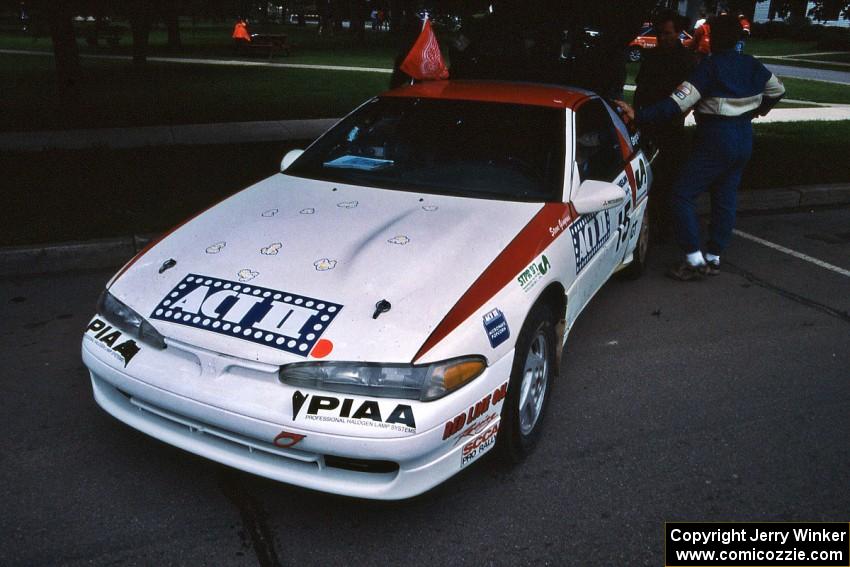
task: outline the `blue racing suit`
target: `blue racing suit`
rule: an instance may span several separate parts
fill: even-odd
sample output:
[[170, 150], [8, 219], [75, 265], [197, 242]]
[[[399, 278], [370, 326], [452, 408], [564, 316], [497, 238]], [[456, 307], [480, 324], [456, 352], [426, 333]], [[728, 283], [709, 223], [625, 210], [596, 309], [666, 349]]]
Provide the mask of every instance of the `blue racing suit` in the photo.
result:
[[686, 254], [700, 251], [699, 223], [696, 211], [696, 199], [702, 193], [711, 189], [710, 239], [706, 248], [707, 253], [719, 255], [727, 246], [734, 227], [738, 187], [745, 167], [751, 157], [753, 136], [751, 121], [753, 117], [766, 114], [782, 97], [785, 90], [779, 79], [755, 58], [730, 49], [713, 53], [702, 60], [689, 77], [667, 98], [655, 104], [635, 111], [635, 120], [638, 124], [670, 121], [681, 113], [694, 109], [697, 124], [694, 148], [672, 188], [672, 210], [676, 240]]

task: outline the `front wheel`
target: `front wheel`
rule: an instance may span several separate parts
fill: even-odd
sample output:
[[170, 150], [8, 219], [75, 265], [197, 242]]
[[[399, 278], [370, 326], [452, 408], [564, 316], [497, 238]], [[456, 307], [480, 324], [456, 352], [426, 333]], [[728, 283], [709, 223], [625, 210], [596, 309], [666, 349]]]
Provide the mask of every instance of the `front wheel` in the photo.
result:
[[628, 49], [627, 54], [628, 60], [631, 62], [639, 62], [642, 57], [641, 49], [635, 46]]
[[555, 325], [556, 317], [553, 309], [545, 303], [538, 303], [530, 312], [518, 337], [506, 401], [503, 411], [499, 440], [502, 452], [512, 462], [520, 462], [532, 451], [540, 435], [543, 420], [556, 370], [556, 348], [561, 348], [556, 340]]

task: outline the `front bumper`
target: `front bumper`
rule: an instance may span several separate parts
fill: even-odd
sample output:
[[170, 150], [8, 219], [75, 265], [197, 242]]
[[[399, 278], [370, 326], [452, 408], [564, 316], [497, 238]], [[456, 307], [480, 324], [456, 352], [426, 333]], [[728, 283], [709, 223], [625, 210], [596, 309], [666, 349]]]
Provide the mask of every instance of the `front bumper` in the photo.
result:
[[[441, 400], [421, 405], [441, 415], [426, 420], [430, 426], [405, 437], [376, 437], [350, 436], [307, 429], [280, 410], [280, 419], [268, 420], [267, 413], [261, 418], [233, 410], [224, 398], [215, 401], [203, 396], [188, 396], [154, 384], [143, 376], [133, 375], [84, 339], [81, 355], [90, 372], [95, 399], [102, 408], [121, 421], [164, 442], [229, 466], [272, 479], [325, 492], [364, 498], [394, 500], [412, 497], [427, 491], [460, 471], [470, 460], [462, 462], [464, 448], [498, 427], [501, 405], [493, 405], [490, 412], [475, 421], [488, 427], [476, 428], [461, 440], [462, 432], [444, 441], [444, 424], [474, 406], [476, 402], [508, 381], [514, 352], [492, 364], [483, 375], [467, 386]], [[294, 448], [283, 448], [271, 442], [282, 430], [306, 437]], [[292, 388], [278, 384], [280, 398], [267, 400], [271, 406], [280, 407], [291, 395]], [[148, 361], [139, 367], [148, 372], [156, 366]], [[241, 387], [251, 388], [251, 380], [246, 379]], [[159, 373], [167, 373], [169, 368], [161, 367]], [[203, 390], [203, 379], [196, 386]]]

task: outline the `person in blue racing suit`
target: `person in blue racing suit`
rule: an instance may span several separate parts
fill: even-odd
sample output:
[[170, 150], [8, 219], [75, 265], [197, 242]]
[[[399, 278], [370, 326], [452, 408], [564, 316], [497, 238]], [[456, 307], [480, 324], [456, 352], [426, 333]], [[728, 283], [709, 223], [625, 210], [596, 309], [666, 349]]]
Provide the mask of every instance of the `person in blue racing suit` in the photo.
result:
[[[689, 77], [668, 98], [636, 111], [628, 104], [617, 100], [626, 120], [640, 125], [668, 122], [693, 108], [697, 125], [693, 150], [672, 188], [672, 209], [675, 239], [685, 254], [685, 260], [667, 273], [670, 277], [685, 281], [719, 273], [720, 255], [727, 246], [734, 228], [738, 189], [743, 172], [751, 156], [753, 140], [751, 118], [767, 114], [784, 94], [785, 90], [779, 79], [757, 60], [751, 56], [736, 52], [735, 46], [741, 35], [741, 27], [734, 15], [716, 17], [712, 23], [712, 54], [702, 60]], [[710, 237], [704, 255], [700, 244], [699, 224], [696, 208], [698, 195], [711, 189]]]

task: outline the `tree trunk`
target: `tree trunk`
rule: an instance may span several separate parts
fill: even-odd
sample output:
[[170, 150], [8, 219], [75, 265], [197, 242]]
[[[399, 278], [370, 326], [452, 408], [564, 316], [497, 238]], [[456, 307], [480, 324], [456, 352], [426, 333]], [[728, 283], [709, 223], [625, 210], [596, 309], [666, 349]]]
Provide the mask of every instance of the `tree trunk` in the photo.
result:
[[164, 18], [167, 30], [167, 43], [169, 47], [178, 49], [182, 46], [180, 33], [179, 16], [179, 12], [178, 7], [172, 3], [169, 3], [165, 9]]
[[58, 86], [60, 98], [63, 102], [72, 102], [76, 92], [76, 86], [80, 71], [80, 60], [73, 25], [72, 14], [66, 1], [58, 1], [48, 10], [49, 24], [54, 52]]
[[141, 67], [145, 66], [148, 52], [149, 36], [151, 25], [151, 10], [148, 2], [142, 1], [134, 5], [130, 18], [133, 40], [133, 65], [137, 67]]
[[365, 43], [366, 38], [365, 29], [368, 7], [362, 0], [355, 0], [351, 3], [350, 14], [350, 29], [358, 43]]

